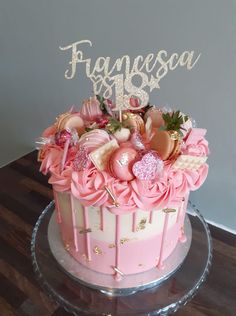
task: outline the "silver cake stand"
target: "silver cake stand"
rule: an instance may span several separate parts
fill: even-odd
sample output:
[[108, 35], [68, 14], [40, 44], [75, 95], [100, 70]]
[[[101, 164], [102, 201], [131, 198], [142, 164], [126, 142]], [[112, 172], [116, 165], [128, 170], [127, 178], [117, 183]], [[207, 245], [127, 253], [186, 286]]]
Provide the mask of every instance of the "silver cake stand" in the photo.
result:
[[198, 210], [193, 205], [189, 204], [188, 209], [188, 215], [185, 222], [185, 231], [187, 238], [187, 242], [178, 244], [174, 252], [165, 262], [165, 270], [153, 269], [147, 272], [126, 277], [120, 282], [115, 282], [113, 277], [91, 271], [76, 262], [65, 250], [61, 241], [58, 228], [53, 217], [54, 209], [54, 202], [51, 202], [41, 214], [36, 224], [33, 232], [31, 246], [33, 265], [38, 281], [45, 291], [49, 295], [67, 310], [75, 315], [136, 315], [168, 315], [178, 310], [181, 306], [186, 304], [196, 293], [208, 274], [212, 259], [212, 248], [209, 228]]

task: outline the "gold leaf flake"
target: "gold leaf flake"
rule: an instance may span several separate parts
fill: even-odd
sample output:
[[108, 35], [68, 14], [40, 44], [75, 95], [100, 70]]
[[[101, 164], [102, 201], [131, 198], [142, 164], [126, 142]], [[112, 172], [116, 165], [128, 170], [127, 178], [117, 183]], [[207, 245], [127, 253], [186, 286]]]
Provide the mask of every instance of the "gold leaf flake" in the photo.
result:
[[145, 218], [141, 219], [141, 220], [138, 224], [136, 230], [136, 231], [143, 230], [146, 228], [147, 219]]
[[92, 232], [91, 228], [86, 228], [88, 229], [83, 229], [79, 231], [80, 234], [84, 234]]
[[126, 238], [122, 238], [121, 240], [120, 238], [120, 243], [123, 244], [126, 242], [127, 242], [131, 239]]
[[124, 273], [118, 268], [114, 266], [111, 267], [116, 271], [114, 272], [116, 272], [122, 276], [124, 276]]
[[93, 248], [93, 252], [98, 255], [102, 254], [102, 250], [97, 246], [96, 246]]
[[166, 208], [162, 210], [164, 213], [171, 213], [176, 212], [176, 209], [170, 208]]
[[111, 191], [106, 185], [104, 188], [110, 196], [113, 201], [113, 205], [117, 207], [119, 207], [119, 204]]

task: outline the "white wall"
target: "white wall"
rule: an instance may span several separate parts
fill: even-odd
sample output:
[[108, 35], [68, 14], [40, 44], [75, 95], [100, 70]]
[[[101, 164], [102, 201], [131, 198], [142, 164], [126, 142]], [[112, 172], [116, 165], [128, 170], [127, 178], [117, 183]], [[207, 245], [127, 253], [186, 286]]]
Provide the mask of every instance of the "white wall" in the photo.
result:
[[0, 2], [0, 25], [1, 39], [0, 44], [1, 88], [0, 164], [3, 165], [32, 150], [34, 146], [34, 140], [54, 119], [57, 114], [68, 109], [73, 104], [80, 104], [81, 100], [89, 96], [92, 90], [89, 80], [85, 79], [84, 70], [74, 80], [64, 80], [64, 74], [68, 60], [65, 54], [60, 51], [58, 47], [83, 39], [90, 39], [93, 43], [93, 47], [88, 54], [94, 59], [99, 56], [109, 56], [118, 57], [127, 53], [133, 57], [162, 49], [172, 52], [181, 52], [187, 49], [202, 53], [200, 60], [194, 69], [190, 71], [180, 68], [168, 74], [161, 82], [161, 90], [151, 93], [151, 102], [179, 108], [194, 117], [200, 126], [208, 129], [207, 137], [210, 143], [211, 155], [209, 159], [210, 171], [207, 181], [201, 189], [191, 194], [191, 198], [207, 218], [232, 229], [236, 229], [235, 161], [236, 157], [235, 134], [236, 109], [235, 111], [236, 93], [235, 79], [236, 69], [236, 1], [207, 0], [189, 1], [124, 0], [114, 1], [102, 0], [98, 1], [52, 0], [24, 0], [18, 1], [6, 0]]

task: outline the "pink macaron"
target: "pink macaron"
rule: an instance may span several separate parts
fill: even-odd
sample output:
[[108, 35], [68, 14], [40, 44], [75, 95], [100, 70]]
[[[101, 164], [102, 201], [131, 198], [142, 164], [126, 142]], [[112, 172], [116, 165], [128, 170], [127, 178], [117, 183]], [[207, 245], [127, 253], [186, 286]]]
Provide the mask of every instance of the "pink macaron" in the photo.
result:
[[74, 113], [67, 112], [62, 114], [57, 118], [56, 127], [57, 125], [57, 130], [60, 131], [67, 129], [71, 130], [75, 129], [79, 135], [83, 134], [85, 130], [84, 122], [83, 120], [78, 112]]
[[138, 153], [134, 148], [128, 147], [121, 147], [116, 150], [115, 150], [110, 158], [108, 166], [108, 170], [110, 174], [114, 177], [119, 179], [123, 181], [129, 181], [135, 178], [135, 177], [132, 171], [133, 164], [137, 161], [138, 157]]

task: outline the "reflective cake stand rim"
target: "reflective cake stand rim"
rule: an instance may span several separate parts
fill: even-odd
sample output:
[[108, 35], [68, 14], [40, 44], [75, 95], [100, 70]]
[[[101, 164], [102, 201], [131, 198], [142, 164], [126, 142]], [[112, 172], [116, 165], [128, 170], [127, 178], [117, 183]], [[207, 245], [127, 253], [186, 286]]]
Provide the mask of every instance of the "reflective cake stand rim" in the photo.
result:
[[[189, 292], [182, 296], [182, 298], [156, 311], [148, 313], [149, 316], [160, 315], [164, 316], [177, 311], [180, 307], [186, 305], [196, 294], [200, 287], [206, 279], [206, 278], [209, 273], [212, 262], [212, 240], [210, 232], [208, 225], [201, 214], [198, 208], [190, 201], [188, 203], [188, 212], [192, 215], [197, 216], [200, 220], [205, 230], [207, 238], [208, 251], [205, 269], [204, 270], [201, 276], [194, 286]], [[46, 213], [56, 204], [52, 200], [47, 207], [43, 211], [39, 217], [36, 223], [32, 233], [31, 246], [31, 255], [33, 267], [36, 277], [40, 285], [47, 294], [54, 300], [64, 307], [65, 310], [75, 315], [80, 315], [77, 313], [81, 312], [84, 314], [91, 315], [90, 313], [77, 307], [75, 311], [75, 306], [71, 304], [68, 300], [65, 300], [63, 296], [59, 295], [49, 284], [41, 272], [37, 262], [35, 250], [37, 233], [41, 222]], [[103, 313], [102, 316], [110, 316], [110, 314]]]
[[161, 269], [154, 268], [147, 271], [138, 273], [131, 275], [127, 275], [118, 282], [114, 282], [114, 275], [110, 275], [96, 272], [76, 261], [72, 255], [66, 251], [64, 244], [60, 237], [60, 232], [58, 224], [56, 222], [55, 210], [51, 216], [48, 226], [48, 241], [51, 252], [65, 273], [66, 273], [76, 281], [84, 285], [102, 292], [108, 295], [115, 296], [125, 296], [133, 294], [141, 290], [145, 290], [149, 288], [154, 287], [166, 280], [180, 268], [188, 253], [191, 245], [192, 235], [192, 230], [190, 221], [187, 215], [185, 218], [184, 229], [186, 238], [186, 242], [179, 242], [172, 253], [164, 261], [163, 268]]

